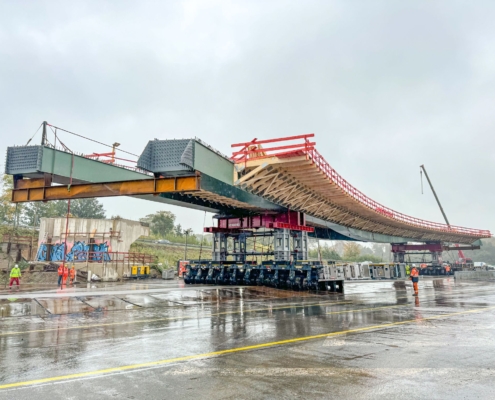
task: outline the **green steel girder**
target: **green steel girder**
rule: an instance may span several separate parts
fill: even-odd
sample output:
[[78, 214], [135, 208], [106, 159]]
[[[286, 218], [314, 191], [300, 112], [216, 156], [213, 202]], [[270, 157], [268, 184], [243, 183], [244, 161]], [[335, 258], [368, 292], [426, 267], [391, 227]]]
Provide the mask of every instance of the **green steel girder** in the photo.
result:
[[79, 155], [75, 155], [43, 146], [28, 146], [33, 147], [41, 148], [41, 159], [39, 165], [23, 170], [13, 169], [7, 161], [6, 172], [8, 174], [30, 178], [39, 178], [47, 174], [53, 175], [53, 183], [67, 184], [72, 173], [73, 183], [95, 182], [94, 183], [121, 181], [144, 179], [153, 179], [153, 176], [121, 167], [101, 162], [93, 159], [89, 159]]

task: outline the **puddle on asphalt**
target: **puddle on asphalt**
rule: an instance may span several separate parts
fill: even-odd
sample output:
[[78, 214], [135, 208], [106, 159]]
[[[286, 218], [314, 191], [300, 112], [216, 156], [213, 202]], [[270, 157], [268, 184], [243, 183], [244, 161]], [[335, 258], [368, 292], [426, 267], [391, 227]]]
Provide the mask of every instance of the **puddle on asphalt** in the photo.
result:
[[[190, 306], [213, 303], [246, 302], [256, 302], [268, 300], [285, 299], [295, 299], [321, 297], [319, 294], [310, 292], [299, 292], [263, 287], [232, 287], [210, 288], [203, 286], [199, 286], [196, 288], [191, 288], [160, 294], [154, 294], [149, 296], [164, 302], [169, 302], [169, 305], [174, 306], [181, 305]], [[129, 297], [129, 301], [133, 303], [139, 301], [137, 295], [133, 300]], [[327, 296], [329, 293], [322, 293]]]
[[98, 312], [107, 311], [126, 310], [139, 308], [139, 306], [124, 301], [119, 298], [115, 297], [81, 297], [80, 299], [94, 308], [94, 311]]
[[142, 307], [170, 307], [175, 305], [166, 300], [149, 295], [127, 295], [125, 296], [118, 296], [122, 301], [129, 303]]
[[45, 310], [35, 300], [29, 299], [16, 298], [13, 294], [12, 297], [8, 299], [4, 299], [0, 300], [0, 318], [10, 317], [34, 316], [38, 315], [42, 316], [47, 314]]
[[51, 314], [57, 315], [62, 314], [82, 313], [95, 311], [93, 307], [83, 302], [77, 297], [64, 297], [62, 298], [47, 298], [38, 300], [42, 307], [44, 307]]

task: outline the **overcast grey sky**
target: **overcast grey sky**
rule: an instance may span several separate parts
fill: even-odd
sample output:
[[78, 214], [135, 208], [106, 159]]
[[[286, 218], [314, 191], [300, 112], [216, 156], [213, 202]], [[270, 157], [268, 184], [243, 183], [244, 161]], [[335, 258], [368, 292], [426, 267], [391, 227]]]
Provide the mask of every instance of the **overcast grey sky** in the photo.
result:
[[[0, 1], [0, 131], [2, 147], [25, 143], [43, 120], [108, 143], [119, 141], [123, 148], [140, 154], [149, 139], [199, 137], [224, 153], [231, 154], [230, 143], [259, 138], [268, 138], [315, 132], [318, 149], [339, 173], [370, 197], [394, 209], [421, 218], [443, 222], [429, 188], [421, 195], [418, 165], [425, 164], [452, 224], [495, 231], [494, 199], [495, 103], [495, 2], [491, 1], [242, 1], [81, 1]], [[162, 208], [175, 212], [181, 225], [201, 232], [204, 213], [132, 199], [104, 199], [107, 213], [135, 219]], [[104, 151], [99, 147], [67, 137], [69, 147], [83, 152]]]

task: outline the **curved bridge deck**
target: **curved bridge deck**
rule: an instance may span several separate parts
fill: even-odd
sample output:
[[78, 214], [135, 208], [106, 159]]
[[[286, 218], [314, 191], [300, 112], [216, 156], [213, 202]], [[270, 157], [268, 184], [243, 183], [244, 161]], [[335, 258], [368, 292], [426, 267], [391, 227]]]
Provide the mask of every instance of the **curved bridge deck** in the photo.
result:
[[[236, 164], [237, 177], [235, 184], [259, 196], [293, 210], [303, 212], [309, 215], [331, 222], [361, 230], [389, 235], [406, 237], [419, 241], [452, 241], [462, 243], [471, 243], [477, 239], [490, 237], [490, 231], [451, 226], [419, 219], [395, 211], [371, 199], [350, 184], [336, 172], [315, 148], [315, 143], [309, 140], [315, 135], [310, 134], [285, 138], [260, 141], [256, 139], [250, 142], [232, 145], [241, 148], [233, 153], [232, 159]], [[278, 143], [273, 147], [263, 147], [271, 143]]]

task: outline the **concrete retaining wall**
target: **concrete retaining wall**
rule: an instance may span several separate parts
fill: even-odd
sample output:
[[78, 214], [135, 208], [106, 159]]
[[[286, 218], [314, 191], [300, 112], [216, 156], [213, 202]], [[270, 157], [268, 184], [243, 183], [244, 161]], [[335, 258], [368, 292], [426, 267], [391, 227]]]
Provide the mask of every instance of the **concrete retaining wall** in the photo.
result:
[[88, 263], [88, 265], [74, 264], [76, 270], [87, 271], [90, 273], [90, 277], [94, 274], [98, 276], [102, 281], [117, 281], [122, 277], [124, 273], [130, 272], [130, 268], [127, 267], [127, 265], [114, 265], [103, 263]]
[[[68, 231], [67, 238], [68, 242], [83, 241], [93, 238], [96, 243], [103, 242], [107, 242], [109, 248], [108, 251], [119, 252], [128, 252], [131, 244], [141, 236], [149, 236], [149, 228], [138, 221], [134, 221], [123, 219], [91, 219], [69, 218]], [[63, 242], [65, 238], [66, 218], [42, 218], [39, 234], [38, 246], [50, 238], [52, 244]]]
[[495, 271], [456, 271], [454, 276], [456, 280], [474, 280], [491, 281], [495, 281]]
[[139, 264], [138, 259], [130, 259], [128, 254], [131, 244], [140, 237], [149, 235], [149, 228], [140, 222], [121, 219], [108, 220], [104, 219], [87, 219], [69, 218], [67, 240], [67, 250], [65, 250], [65, 231], [67, 222], [65, 218], [42, 218], [41, 222], [38, 245], [35, 261], [51, 262], [60, 263], [65, 258], [69, 265], [74, 264], [77, 270], [88, 270], [97, 275], [104, 281], [111, 281], [116, 280], [129, 270], [133, 263]]
[[[68, 261], [78, 261], [78, 258], [84, 258], [88, 244], [97, 244], [99, 247], [92, 246], [89, 251], [116, 252], [128, 252], [132, 243], [141, 236], [149, 236], [149, 227], [145, 226], [141, 222], [122, 219], [109, 220], [105, 219], [89, 219], [69, 218], [67, 241], [67, 249], [66, 253], [70, 254]], [[36, 261], [61, 261], [63, 258], [63, 248], [62, 246], [65, 241], [66, 218], [42, 218], [41, 221], [38, 244], [38, 253], [36, 256]], [[47, 243], [59, 251], [52, 251], [49, 253], [45, 252]], [[71, 251], [75, 252], [73, 258]]]

